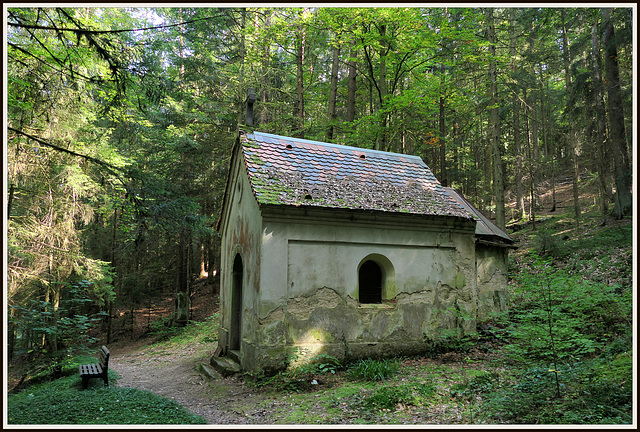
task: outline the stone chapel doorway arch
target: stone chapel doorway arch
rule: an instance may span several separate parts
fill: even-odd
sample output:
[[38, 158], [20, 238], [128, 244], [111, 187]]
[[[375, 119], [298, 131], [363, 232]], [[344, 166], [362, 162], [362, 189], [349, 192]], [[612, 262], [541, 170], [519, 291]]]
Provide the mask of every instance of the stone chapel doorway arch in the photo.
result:
[[243, 264], [240, 254], [236, 254], [233, 265], [233, 272], [231, 296], [231, 316], [230, 333], [229, 350], [240, 350], [240, 346], [242, 326], [243, 280], [244, 279]]

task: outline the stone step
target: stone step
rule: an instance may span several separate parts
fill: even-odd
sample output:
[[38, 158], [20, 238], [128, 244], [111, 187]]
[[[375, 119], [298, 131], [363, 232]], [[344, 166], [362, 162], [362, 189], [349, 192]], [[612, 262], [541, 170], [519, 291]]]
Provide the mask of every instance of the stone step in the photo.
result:
[[225, 377], [235, 374], [241, 370], [240, 364], [235, 361], [229, 357], [217, 357], [213, 356], [210, 361], [211, 366], [221, 375]]
[[198, 372], [205, 376], [206, 378], [214, 380], [222, 377], [220, 374], [209, 365], [204, 363], [199, 363], [199, 364], [197, 368]]
[[238, 350], [228, 350], [227, 355], [228, 357], [237, 363], [239, 364], [243, 363], [241, 361], [241, 352]]

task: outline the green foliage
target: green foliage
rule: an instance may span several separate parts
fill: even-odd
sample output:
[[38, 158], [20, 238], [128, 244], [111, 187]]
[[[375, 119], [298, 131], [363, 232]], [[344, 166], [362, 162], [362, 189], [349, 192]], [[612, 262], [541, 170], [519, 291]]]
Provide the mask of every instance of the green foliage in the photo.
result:
[[558, 235], [549, 230], [540, 230], [535, 237], [535, 251], [542, 256], [547, 256], [562, 259], [567, 257], [570, 253], [570, 249], [566, 247], [566, 242], [560, 239]]
[[562, 367], [560, 371], [563, 378], [561, 397], [557, 397], [554, 390], [555, 378], [546, 367], [537, 367], [511, 371], [510, 384], [499, 387], [490, 386], [483, 390], [482, 396], [486, 401], [483, 405], [487, 421], [498, 420], [519, 424], [626, 424], [632, 421], [632, 365], [631, 354], [612, 359], [604, 359], [580, 364], [576, 367]]
[[452, 352], [461, 353], [467, 353], [472, 349], [477, 347], [479, 342], [476, 335], [461, 335], [458, 330], [441, 331], [437, 336], [431, 336], [423, 335], [427, 346], [425, 350], [425, 355], [428, 357], [436, 357], [441, 354]]
[[513, 307], [510, 313], [512, 325], [509, 331], [515, 342], [506, 347], [519, 360], [529, 362], [533, 360], [550, 362], [555, 352], [560, 360], [572, 360], [600, 352], [611, 335], [621, 335], [627, 331], [631, 315], [629, 292], [621, 296], [616, 287], [586, 280], [582, 275], [573, 275], [564, 270], [554, 268], [551, 262], [534, 257], [534, 263], [531, 272], [524, 272], [516, 275], [517, 285]]
[[[93, 311], [90, 288], [93, 284], [87, 281], [82, 281], [75, 285], [60, 284], [59, 289], [64, 291], [64, 296], [57, 306], [48, 301], [32, 299], [24, 306], [10, 306], [9, 323], [13, 332], [15, 340], [13, 354], [26, 354], [28, 358], [36, 359], [46, 355], [47, 361], [56, 364], [64, 362], [78, 353], [88, 352], [90, 346], [98, 340], [90, 334], [90, 330], [98, 325], [104, 317], [104, 312], [97, 312]], [[43, 344], [43, 340], [52, 342]]]
[[190, 321], [186, 326], [182, 327], [172, 326], [172, 318], [167, 318], [154, 321], [151, 325], [151, 334], [155, 336], [159, 336], [159, 340], [155, 345], [170, 346], [197, 343], [212, 343], [217, 341], [217, 337], [219, 324], [219, 313], [217, 312], [210, 316], [204, 321]]
[[523, 257], [513, 274], [514, 286], [511, 309], [504, 324], [508, 324], [509, 343], [504, 351], [512, 365], [498, 379], [480, 383], [473, 381], [455, 386], [452, 394], [457, 397], [470, 397], [477, 391], [483, 399], [482, 408], [478, 407], [478, 413], [486, 422], [503, 421], [510, 423], [543, 424], [626, 424], [632, 420], [632, 383], [631, 351], [632, 295], [628, 249], [628, 228], [615, 227], [599, 230], [587, 237], [566, 241], [565, 248], [572, 251], [571, 257], [562, 260], [530, 254]]
[[372, 395], [365, 398], [364, 403], [365, 408], [370, 410], [377, 409], [395, 411], [398, 405], [425, 405], [436, 393], [436, 388], [432, 385], [419, 383], [421, 384], [410, 384], [394, 385], [379, 387]]
[[352, 379], [370, 381], [382, 381], [390, 378], [398, 372], [399, 368], [399, 359], [374, 359], [368, 358], [356, 361], [348, 366], [348, 374]]
[[[303, 350], [298, 349], [291, 354], [287, 356], [282, 363], [282, 370], [274, 375], [269, 376], [263, 372], [245, 374], [251, 384], [257, 387], [272, 387], [280, 390], [298, 392], [311, 389], [318, 383], [316, 379], [328, 374], [335, 374], [344, 367], [342, 365], [337, 358], [326, 354], [320, 354], [310, 357], [305, 356]], [[315, 384], [311, 383], [316, 380]]]
[[[9, 395], [7, 403], [8, 425], [44, 425], [61, 424], [66, 425], [91, 424], [206, 424], [203, 418], [192, 414], [173, 400], [159, 396], [147, 391], [114, 386], [104, 387], [102, 380], [91, 380], [87, 390], [81, 390], [81, 379], [76, 375], [30, 387], [19, 394]], [[110, 383], [114, 381], [115, 376], [110, 370]]]
[[467, 379], [463, 382], [452, 385], [449, 391], [452, 397], [459, 398], [474, 399], [476, 395], [490, 392], [500, 387], [501, 383], [500, 374], [496, 372], [474, 371], [469, 371], [475, 374], [469, 379]]

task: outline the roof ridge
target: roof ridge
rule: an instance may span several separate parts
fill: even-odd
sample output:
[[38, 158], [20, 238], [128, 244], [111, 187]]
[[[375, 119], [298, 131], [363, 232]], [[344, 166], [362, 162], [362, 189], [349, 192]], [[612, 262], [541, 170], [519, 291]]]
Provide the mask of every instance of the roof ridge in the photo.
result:
[[350, 150], [355, 150], [373, 154], [388, 155], [414, 159], [426, 165], [420, 156], [372, 149], [358, 147], [332, 143], [321, 141], [316, 141], [307, 139], [291, 137], [263, 132], [256, 131], [247, 134], [247, 136], [257, 134], [269, 137], [291, 141], [297, 141], [310, 144], [319, 144], [327, 146]]

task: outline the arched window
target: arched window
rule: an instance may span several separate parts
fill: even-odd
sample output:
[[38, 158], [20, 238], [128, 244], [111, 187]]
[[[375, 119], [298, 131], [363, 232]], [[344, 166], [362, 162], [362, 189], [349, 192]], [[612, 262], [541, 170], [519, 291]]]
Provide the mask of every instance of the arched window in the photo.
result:
[[371, 260], [368, 260], [361, 264], [358, 274], [359, 288], [359, 303], [378, 304], [382, 303], [383, 281], [383, 273], [381, 267], [375, 262]]

